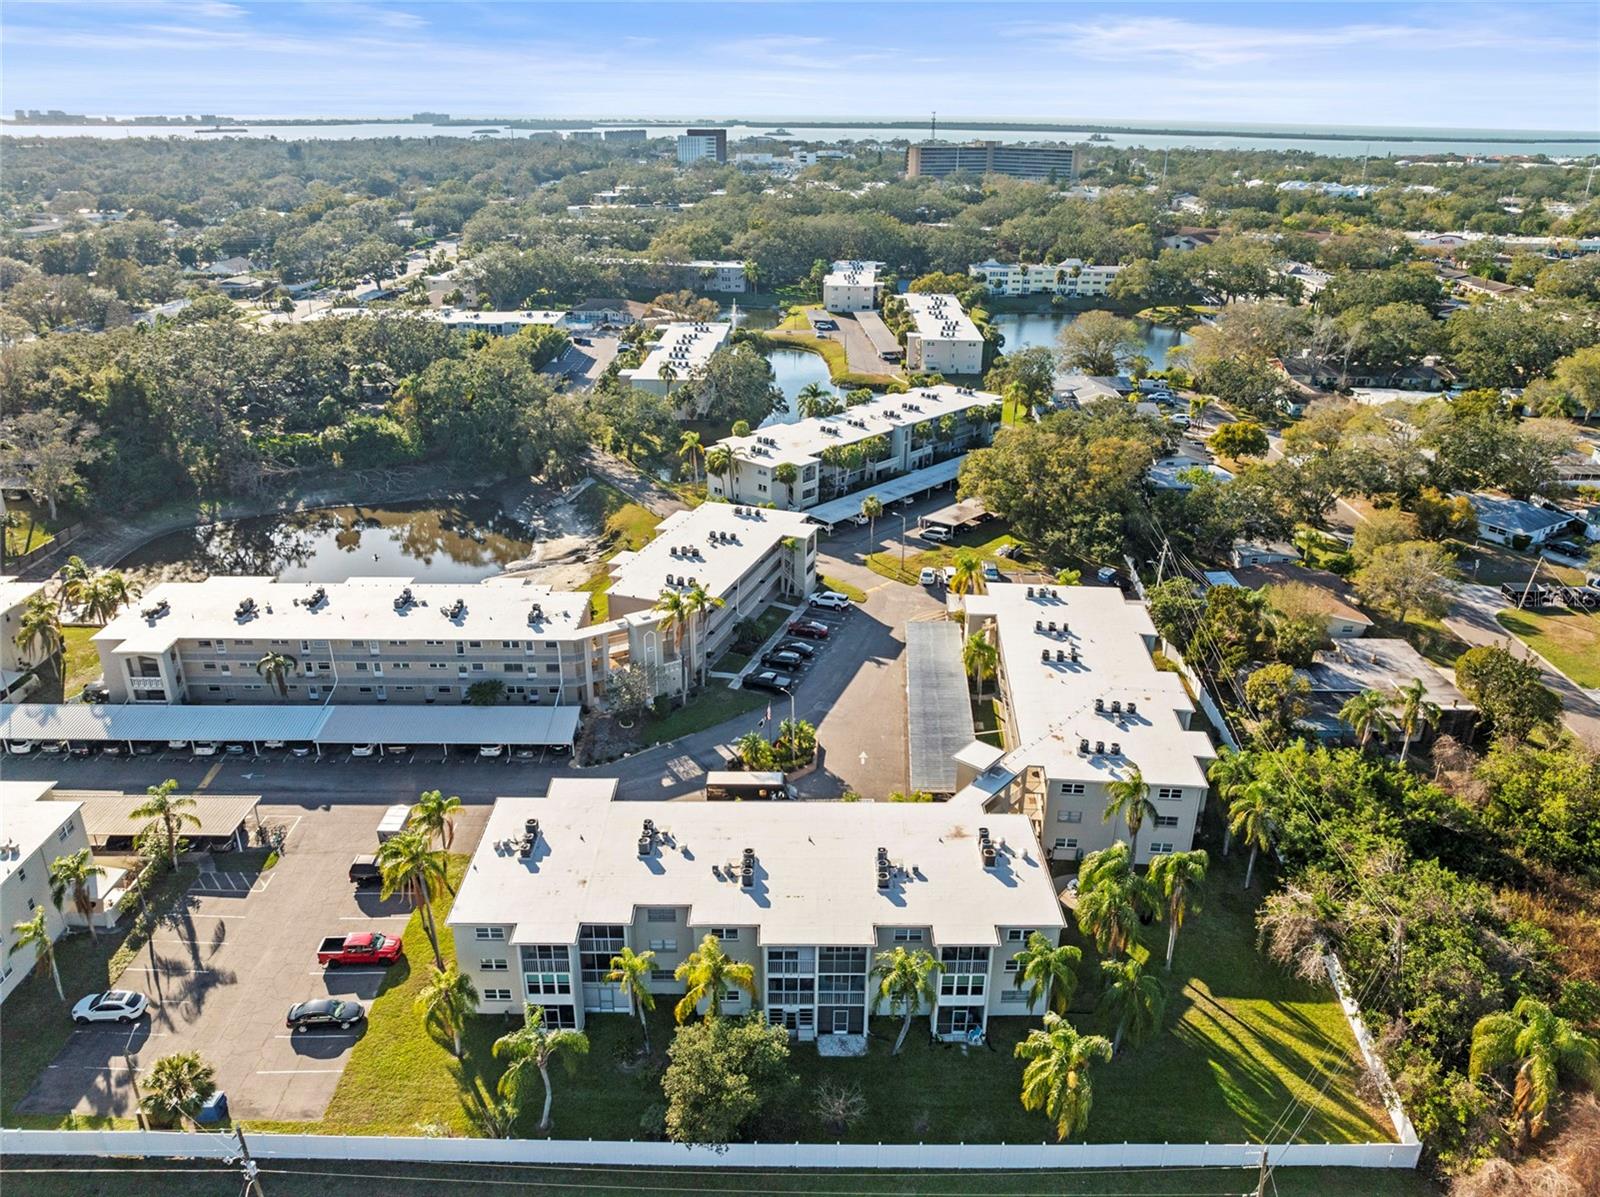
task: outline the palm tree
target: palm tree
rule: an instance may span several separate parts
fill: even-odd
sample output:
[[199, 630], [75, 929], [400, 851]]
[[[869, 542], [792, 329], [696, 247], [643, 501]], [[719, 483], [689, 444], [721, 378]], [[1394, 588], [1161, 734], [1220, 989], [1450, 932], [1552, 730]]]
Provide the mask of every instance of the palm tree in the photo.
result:
[[1138, 835], [1144, 821], [1156, 818], [1158, 812], [1139, 768], [1135, 765], [1129, 775], [1106, 783], [1108, 801], [1103, 813], [1103, 820], [1109, 822], [1119, 817], [1125, 822], [1130, 834], [1130, 857], [1136, 861]]
[[676, 368], [668, 361], [663, 361], [658, 368], [658, 376], [669, 392], [678, 376]]
[[256, 662], [256, 672], [274, 687], [283, 698], [287, 696], [288, 680], [296, 668], [295, 658], [270, 650]]
[[954, 551], [952, 560], [954, 572], [949, 584], [950, 591], [957, 594], [976, 593], [985, 593], [986, 587], [982, 572], [982, 559], [978, 553], [969, 548], [960, 548]]
[[616, 984], [638, 1016], [642, 1028], [645, 1054], [650, 1054], [650, 1037], [647, 1013], [654, 1010], [654, 997], [649, 985], [655, 953], [648, 950], [640, 954], [625, 946], [617, 956], [612, 957], [606, 980]]
[[1339, 718], [1357, 734], [1359, 747], [1364, 751], [1373, 733], [1385, 738], [1394, 728], [1394, 719], [1390, 712], [1390, 699], [1379, 691], [1366, 690], [1350, 698], [1340, 709]]
[[191, 796], [177, 796], [177, 780], [169, 778], [158, 785], [147, 787], [147, 799], [130, 813], [132, 818], [150, 820], [150, 826], [159, 825], [166, 837], [172, 868], [176, 871], [179, 835], [184, 825], [200, 827], [200, 818], [193, 812], [197, 801]]
[[687, 705], [690, 682], [690, 655], [687, 648], [687, 634], [695, 614], [687, 601], [684, 593], [675, 589], [663, 589], [653, 608], [654, 612], [662, 616], [660, 627], [675, 636], [679, 651], [682, 689], [681, 698], [682, 705]]
[[459, 795], [443, 796], [440, 790], [423, 792], [412, 810], [409, 820], [409, 827], [423, 831], [429, 839], [437, 838], [440, 848], [448, 850], [453, 840], [454, 820], [462, 805]]
[[828, 389], [816, 382], [811, 382], [801, 389], [796, 398], [796, 412], [802, 418], [811, 418], [820, 414], [826, 409], [831, 407], [832, 396]]
[[76, 909], [88, 926], [92, 938], [97, 938], [93, 917], [93, 899], [90, 885], [96, 878], [105, 877], [105, 869], [95, 864], [90, 848], [83, 848], [67, 856], [57, 857], [52, 863], [49, 870], [51, 899], [59, 911], [69, 891]]
[[137, 598], [143, 591], [142, 585], [136, 581], [130, 581], [120, 570], [106, 570], [91, 580], [82, 593], [82, 612], [88, 622], [101, 625], [107, 624], [121, 607]]
[[[691, 614], [691, 629], [692, 655], [697, 655], [705, 618], [706, 612], [726, 605], [725, 600], [710, 593], [702, 583], [696, 582], [684, 595], [684, 600]], [[702, 656], [699, 663], [701, 686], [705, 684], [709, 661]]]
[[570, 1070], [575, 1067], [576, 1057], [588, 1054], [590, 1044], [587, 1036], [581, 1031], [551, 1027], [545, 1024], [543, 1008], [527, 1002], [524, 1026], [497, 1039], [492, 1048], [494, 1056], [508, 1058], [508, 1067], [498, 1083], [501, 1094], [520, 1103], [522, 1092], [527, 1085], [529, 1070], [536, 1070], [543, 1082], [544, 1094], [543, 1112], [537, 1130], [547, 1133], [550, 1129], [553, 1092], [549, 1074], [549, 1063], [560, 1055]]
[[1192, 422], [1199, 428], [1203, 428], [1206, 403], [1204, 396], [1195, 393], [1188, 402], [1188, 414]]
[[56, 672], [55, 659], [64, 641], [58, 611], [41, 592], [33, 595], [25, 603], [18, 622], [18, 629], [14, 637], [14, 643], [25, 659], [31, 663], [36, 653], [40, 663], [50, 662], [52, 672]]
[[876, 519], [882, 517], [884, 510], [883, 504], [876, 495], [869, 495], [862, 499], [860, 506], [860, 514], [869, 521], [869, 542], [875, 546], [875, 527]]
[[1163, 854], [1153, 858], [1146, 878], [1166, 905], [1166, 916], [1169, 923], [1169, 935], [1165, 964], [1166, 970], [1171, 971], [1177, 935], [1192, 902], [1198, 908], [1198, 898], [1191, 898], [1191, 891], [1204, 881], [1209, 863], [1205, 850], [1196, 850]]
[[1275, 796], [1265, 781], [1251, 781], [1236, 798], [1230, 808], [1229, 827], [1231, 832], [1240, 836], [1242, 842], [1251, 848], [1244, 885], [1246, 889], [1250, 888], [1254, 864], [1261, 849], [1270, 849], [1275, 841], [1277, 832], [1277, 816]]
[[1578, 1031], [1570, 1021], [1553, 1013], [1548, 1006], [1532, 997], [1522, 997], [1508, 1014], [1503, 1011], [1481, 1018], [1474, 1027], [1468, 1073], [1475, 1079], [1515, 1063], [1517, 1067], [1513, 1091], [1513, 1114], [1532, 1137], [1538, 1138], [1547, 1126], [1546, 1112], [1564, 1076], [1600, 1089], [1600, 1040]]
[[450, 1032], [453, 1042], [453, 1054], [459, 1059], [463, 1053], [461, 1034], [467, 1018], [475, 1010], [479, 995], [470, 977], [463, 973], [453, 964], [445, 968], [434, 968], [428, 981], [414, 1000], [414, 1008], [422, 1013], [426, 1020], [440, 1024]]
[[140, 1105], [152, 1121], [160, 1125], [176, 1124], [186, 1120], [193, 1123], [198, 1110], [216, 1091], [214, 1071], [197, 1052], [189, 1051], [166, 1056], [157, 1060], [141, 1084], [145, 1092]]
[[1091, 853], [1084, 860], [1078, 873], [1079, 887], [1076, 908], [1080, 929], [1093, 938], [1101, 954], [1119, 952], [1128, 945], [1136, 934], [1142, 916], [1154, 912], [1148, 884], [1134, 872], [1130, 845], [1120, 841], [1109, 848]]
[[1436, 724], [1441, 715], [1441, 708], [1427, 697], [1427, 687], [1420, 678], [1414, 678], [1412, 683], [1400, 687], [1397, 700], [1400, 709], [1399, 724], [1404, 736], [1400, 762], [1404, 764], [1408, 756], [1410, 746], [1414, 738], [1426, 725]]
[[717, 445], [705, 453], [704, 462], [708, 476], [715, 475], [723, 477], [725, 494], [731, 499], [731, 477], [735, 464], [735, 459], [731, 451], [727, 446]]
[[790, 462], [785, 462], [778, 465], [773, 472], [774, 480], [785, 486], [785, 505], [793, 503], [793, 488], [799, 477], [799, 471], [797, 466]]
[[878, 1013], [884, 1002], [888, 1002], [891, 1014], [900, 1013], [904, 1018], [891, 1054], [898, 1055], [901, 1051], [913, 1017], [921, 1006], [933, 1004], [937, 993], [936, 975], [943, 971], [943, 965], [926, 950], [909, 951], [901, 946], [890, 952], [877, 953], [871, 975], [877, 979], [877, 991], [873, 1000], [873, 1013]]
[[1248, 755], [1231, 748], [1224, 746], [1216, 759], [1209, 768], [1207, 775], [1223, 806], [1225, 833], [1223, 856], [1228, 855], [1232, 836], [1231, 826], [1227, 822], [1227, 813], [1233, 801], [1254, 778], [1254, 761]]
[[725, 954], [717, 937], [708, 933], [702, 941], [675, 970], [675, 979], [686, 983], [686, 992], [675, 1008], [675, 1020], [681, 1025], [704, 1002], [709, 1002], [709, 1017], [720, 1017], [723, 996], [731, 986], [744, 991], [754, 999], [756, 995], [754, 970], [751, 964], [732, 960]]
[[92, 576], [90, 568], [80, 555], [71, 555], [60, 570], [61, 585], [58, 590], [56, 609], [58, 614], [68, 605], [76, 608], [82, 601]]
[[65, 996], [54, 952], [54, 942], [45, 920], [45, 910], [41, 907], [36, 909], [30, 919], [13, 924], [12, 929], [17, 938], [9, 950], [8, 956], [30, 947], [34, 950], [36, 962], [47, 963], [60, 1000], [65, 1001]]
[[419, 830], [408, 830], [387, 840], [379, 846], [376, 861], [382, 880], [380, 898], [386, 900], [397, 892], [404, 892], [414, 907], [422, 912], [424, 929], [430, 941], [436, 967], [443, 969], [445, 965], [441, 952], [432, 909], [432, 899], [438, 888], [447, 882], [446, 854], [431, 848], [428, 834]]
[[1101, 1036], [1080, 1035], [1067, 1020], [1052, 1012], [1045, 1012], [1043, 1028], [1030, 1031], [1026, 1039], [1014, 1046], [1015, 1057], [1029, 1061], [1023, 1072], [1021, 1099], [1026, 1110], [1043, 1110], [1055, 1124], [1059, 1141], [1086, 1127], [1092, 1103], [1092, 1086], [1089, 1066], [1096, 1061], [1108, 1061], [1112, 1054], [1111, 1043]]
[[1071, 945], [1057, 945], [1045, 934], [1036, 931], [1030, 935], [1024, 948], [1015, 954], [1018, 984], [1026, 984], [1028, 1005], [1031, 1009], [1043, 999], [1047, 1006], [1061, 1014], [1065, 1013], [1078, 984], [1077, 968], [1082, 958], [1081, 949]]
[[978, 701], [982, 703], [984, 681], [986, 677], [994, 676], [998, 666], [998, 649], [991, 639], [986, 626], [969, 635], [963, 647], [963, 663], [968, 674], [976, 678], [978, 686]]
[[691, 466], [693, 484], [698, 485], [699, 479], [699, 459], [704, 456], [704, 450], [699, 432], [691, 430], [686, 430], [681, 433], [678, 455], [682, 459], [687, 459]]
[[1125, 1036], [1134, 1046], [1142, 1043], [1161, 1023], [1166, 1001], [1166, 987], [1159, 976], [1145, 973], [1142, 962], [1131, 956], [1122, 961], [1104, 960], [1101, 966], [1106, 983], [1100, 1004], [1100, 1011], [1114, 1020], [1116, 1028], [1112, 1044], [1113, 1056], [1119, 1049]]

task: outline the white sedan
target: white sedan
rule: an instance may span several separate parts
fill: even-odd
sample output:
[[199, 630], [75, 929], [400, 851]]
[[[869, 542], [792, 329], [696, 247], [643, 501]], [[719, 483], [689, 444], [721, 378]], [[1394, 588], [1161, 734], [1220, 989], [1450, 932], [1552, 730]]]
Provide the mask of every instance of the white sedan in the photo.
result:
[[146, 1013], [150, 1002], [146, 995], [133, 991], [113, 990], [84, 997], [72, 1009], [73, 1020], [79, 1024], [102, 1022], [131, 1023]]

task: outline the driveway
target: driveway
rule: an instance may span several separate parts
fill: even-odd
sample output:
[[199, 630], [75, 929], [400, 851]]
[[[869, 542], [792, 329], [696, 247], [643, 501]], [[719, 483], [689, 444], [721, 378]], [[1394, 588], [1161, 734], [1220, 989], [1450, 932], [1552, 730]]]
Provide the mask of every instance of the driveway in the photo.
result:
[[[399, 935], [411, 913], [403, 899], [379, 900], [375, 891], [356, 893], [346, 875], [352, 856], [373, 850], [384, 803], [328, 804], [324, 801], [264, 808], [262, 821], [290, 827], [285, 854], [274, 868], [263, 872], [219, 855], [175, 906], [118, 983], [151, 996], [152, 1015], [129, 1028], [80, 1027], [18, 1106], [26, 1112], [131, 1116], [135, 1103], [130, 1077], [133, 1067], [145, 1072], [160, 1056], [195, 1049], [213, 1066], [235, 1116], [294, 1121], [321, 1119], [363, 1027], [293, 1034], [284, 1025], [285, 1011], [299, 1001], [332, 996], [370, 1003], [384, 985], [402, 980], [411, 968], [428, 965], [427, 941], [407, 942], [407, 959], [390, 969], [322, 969], [315, 960], [321, 937], [371, 929]], [[487, 808], [476, 808], [459, 818], [454, 850], [471, 852], [486, 820]]]
[[1592, 748], [1600, 749], [1600, 696], [1580, 688], [1563, 674], [1553, 669], [1519, 639], [1505, 630], [1494, 617], [1508, 605], [1496, 586], [1463, 584], [1457, 586], [1455, 599], [1443, 622], [1446, 627], [1473, 646], [1497, 646], [1505, 648], [1521, 659], [1540, 665], [1545, 683], [1560, 696], [1564, 707], [1563, 720], [1572, 733]]

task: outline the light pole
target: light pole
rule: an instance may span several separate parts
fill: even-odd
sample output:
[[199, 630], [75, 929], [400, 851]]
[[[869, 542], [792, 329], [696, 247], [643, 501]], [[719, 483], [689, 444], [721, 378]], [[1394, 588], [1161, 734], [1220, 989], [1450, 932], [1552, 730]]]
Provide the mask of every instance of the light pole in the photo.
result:
[[905, 555], [907, 532], [906, 515], [903, 508], [899, 515], [902, 526], [902, 535], [900, 543], [900, 571], [903, 576], [905, 570]]

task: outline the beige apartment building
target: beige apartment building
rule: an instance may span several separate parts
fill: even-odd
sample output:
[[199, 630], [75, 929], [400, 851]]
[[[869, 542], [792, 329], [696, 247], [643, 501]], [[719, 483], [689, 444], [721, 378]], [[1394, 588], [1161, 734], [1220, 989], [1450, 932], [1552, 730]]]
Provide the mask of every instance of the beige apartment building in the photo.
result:
[[909, 370], [962, 375], [977, 375], [983, 372], [984, 341], [980, 332], [953, 295], [907, 293], [898, 297], [905, 304], [914, 324], [905, 336], [905, 363]]

